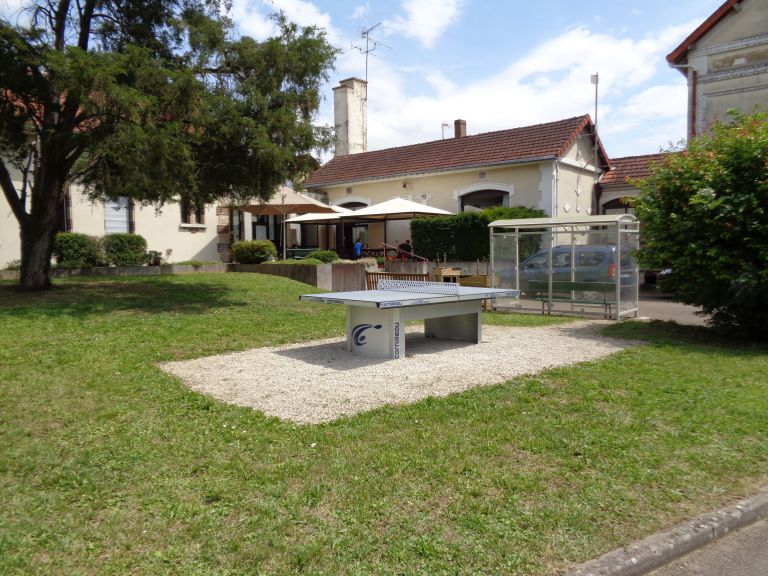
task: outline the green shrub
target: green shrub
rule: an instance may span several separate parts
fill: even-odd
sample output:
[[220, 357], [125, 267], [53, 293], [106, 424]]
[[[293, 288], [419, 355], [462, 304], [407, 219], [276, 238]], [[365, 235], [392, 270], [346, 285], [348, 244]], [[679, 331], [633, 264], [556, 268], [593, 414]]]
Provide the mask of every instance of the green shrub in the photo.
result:
[[96, 266], [103, 260], [98, 239], [81, 233], [62, 232], [55, 235], [53, 253], [59, 266], [63, 268], [79, 268]]
[[325, 263], [331, 263], [340, 260], [339, 255], [335, 251], [331, 250], [316, 250], [308, 254], [306, 258], [310, 258], [319, 260]]
[[544, 211], [530, 207], [517, 206], [513, 207], [491, 207], [479, 212], [463, 212], [456, 215], [414, 219], [411, 223], [411, 235], [415, 253], [430, 260], [447, 259], [460, 261], [487, 260], [490, 256], [490, 232], [488, 226], [492, 221], [503, 219], [533, 218], [546, 216]]
[[266, 261], [275, 259], [277, 256], [277, 250], [273, 242], [266, 240], [253, 240], [249, 241], [238, 241], [233, 244], [232, 249], [232, 257], [234, 262], [245, 264], [258, 264]]
[[146, 255], [146, 263], [151, 266], [158, 266], [163, 264], [163, 256], [161, 252], [153, 250], [149, 250]]
[[107, 263], [118, 266], [133, 266], [146, 264], [147, 258], [147, 241], [141, 236], [136, 234], [126, 233], [118, 233], [105, 236], [102, 240], [105, 255]]
[[642, 192], [636, 201], [636, 209], [643, 226], [644, 247], [640, 252], [640, 262], [649, 267], [672, 270], [672, 274], [658, 279], [663, 288], [671, 283], [678, 301], [702, 307], [716, 326], [732, 328], [753, 336], [768, 338], [768, 211], [765, 206], [768, 195], [768, 115], [761, 113], [749, 116], [732, 111], [733, 125], [716, 124], [707, 132], [689, 141], [686, 149], [669, 154], [661, 163], [652, 167], [651, 176], [641, 184]]
[[13, 260], [9, 262], [8, 262], [3, 269], [6, 270], [20, 270], [21, 268], [21, 261], [19, 260]]
[[268, 264], [275, 264], [298, 265], [321, 265], [325, 263], [317, 258], [310, 258], [308, 257], [303, 259], [290, 259], [265, 262]]

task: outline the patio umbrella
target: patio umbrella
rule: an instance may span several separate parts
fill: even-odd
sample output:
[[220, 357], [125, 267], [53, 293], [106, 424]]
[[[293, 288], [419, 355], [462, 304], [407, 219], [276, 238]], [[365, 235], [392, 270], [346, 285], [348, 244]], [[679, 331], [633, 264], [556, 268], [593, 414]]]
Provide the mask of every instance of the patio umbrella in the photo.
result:
[[285, 260], [286, 249], [285, 234], [285, 219], [288, 214], [325, 213], [333, 212], [332, 207], [307, 195], [298, 192], [286, 186], [281, 186], [270, 200], [264, 201], [242, 208], [243, 211], [258, 215], [276, 215], [282, 217], [281, 226], [283, 256]]
[[259, 201], [258, 203], [242, 208], [242, 210], [259, 215], [278, 215], [316, 213], [327, 213], [334, 212], [333, 208], [327, 204], [285, 186], [281, 186], [269, 201]]
[[360, 219], [361, 221], [382, 220], [396, 220], [411, 219], [424, 216], [451, 215], [451, 212], [416, 202], [397, 197], [392, 199], [357, 210], [348, 215], [342, 216], [344, 220]]
[[338, 206], [332, 206], [333, 212], [329, 213], [318, 213], [316, 212], [308, 213], [286, 219], [285, 223], [329, 224], [335, 224], [339, 222], [341, 216], [352, 213], [352, 210]]

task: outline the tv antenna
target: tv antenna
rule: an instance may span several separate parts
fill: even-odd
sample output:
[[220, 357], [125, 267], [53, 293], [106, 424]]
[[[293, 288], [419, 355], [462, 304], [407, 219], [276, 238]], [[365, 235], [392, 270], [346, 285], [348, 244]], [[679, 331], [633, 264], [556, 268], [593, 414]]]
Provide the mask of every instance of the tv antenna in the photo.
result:
[[376, 28], [381, 25], [381, 21], [375, 25], [365, 29], [364, 28], [360, 36], [365, 39], [365, 48], [352, 44], [352, 48], [357, 48], [361, 54], [365, 54], [365, 81], [368, 82], [368, 55], [376, 50], [380, 46], [391, 49], [391, 47], [370, 37], [370, 33]]

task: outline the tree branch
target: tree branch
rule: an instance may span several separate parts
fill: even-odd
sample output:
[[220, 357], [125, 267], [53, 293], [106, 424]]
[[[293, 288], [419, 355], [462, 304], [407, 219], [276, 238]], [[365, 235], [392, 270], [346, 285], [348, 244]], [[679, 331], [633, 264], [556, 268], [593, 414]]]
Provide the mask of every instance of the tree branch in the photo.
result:
[[57, 51], [63, 51], [66, 39], [65, 36], [66, 22], [70, 5], [70, 0], [60, 0], [54, 16], [55, 16], [54, 35], [54, 46]]
[[14, 214], [20, 225], [27, 225], [29, 221], [29, 216], [24, 209], [24, 207], [19, 197], [4, 161], [0, 157], [0, 186]]
[[90, 36], [91, 26], [94, 15], [96, 4], [95, 0], [88, 0], [85, 3], [85, 7], [80, 12], [80, 29], [78, 41], [78, 45], [83, 51], [87, 51]]

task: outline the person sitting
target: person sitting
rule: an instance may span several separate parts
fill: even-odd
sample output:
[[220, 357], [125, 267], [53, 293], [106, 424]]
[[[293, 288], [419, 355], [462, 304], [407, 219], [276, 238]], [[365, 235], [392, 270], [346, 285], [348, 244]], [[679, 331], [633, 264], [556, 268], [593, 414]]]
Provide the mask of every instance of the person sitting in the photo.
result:
[[409, 239], [404, 242], [398, 245], [400, 252], [400, 256], [404, 259], [409, 259], [412, 254], [412, 246]]

